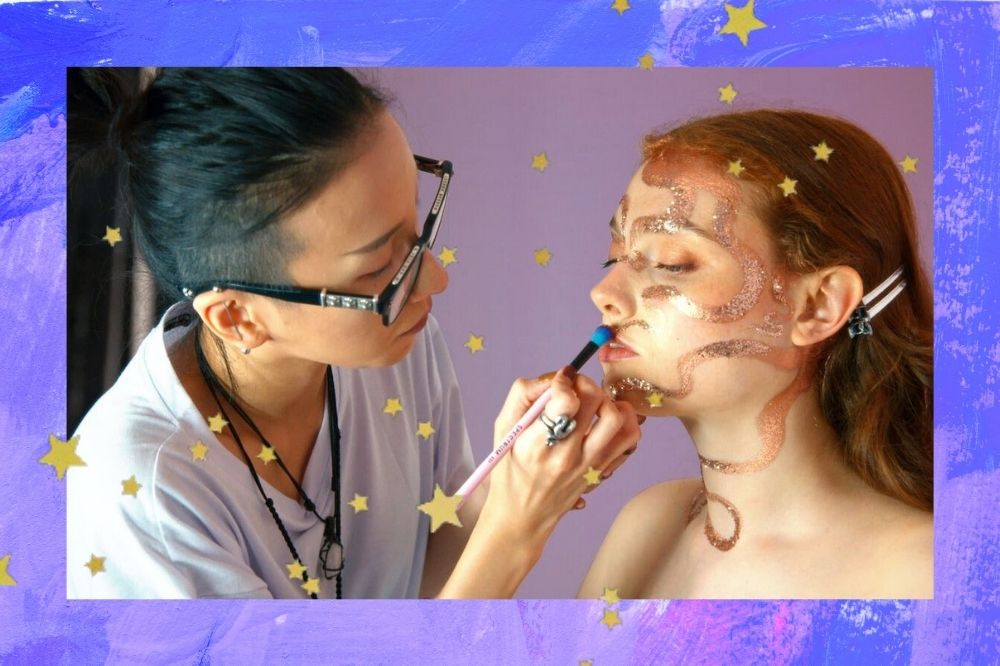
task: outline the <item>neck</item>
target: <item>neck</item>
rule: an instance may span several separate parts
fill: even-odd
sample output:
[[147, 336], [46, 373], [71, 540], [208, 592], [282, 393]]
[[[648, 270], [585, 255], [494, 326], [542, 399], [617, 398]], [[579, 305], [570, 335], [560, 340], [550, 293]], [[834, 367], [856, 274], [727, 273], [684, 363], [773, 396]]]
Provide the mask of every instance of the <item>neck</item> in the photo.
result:
[[280, 354], [269, 345], [256, 348], [248, 356], [227, 350], [228, 366], [212, 336], [202, 328], [198, 333], [201, 346], [209, 367], [224, 387], [232, 389], [235, 383], [235, 395], [239, 405], [260, 429], [270, 425], [287, 426], [311, 420], [302, 416], [321, 413], [324, 405], [326, 368], [324, 364]]
[[687, 419], [685, 423], [701, 458], [707, 504], [692, 518], [695, 525], [703, 525], [706, 514], [719, 538], [715, 546], [724, 550], [736, 529], [735, 520], [740, 522], [740, 532], [735, 542], [728, 545], [763, 545], [819, 536], [843, 509], [830, 500], [864, 484], [844, 463], [835, 434], [823, 416], [814, 390], [806, 389], [787, 396], [784, 410], [773, 399], [764, 405], [756, 405], [744, 414], [731, 414], [724, 419], [702, 420]]

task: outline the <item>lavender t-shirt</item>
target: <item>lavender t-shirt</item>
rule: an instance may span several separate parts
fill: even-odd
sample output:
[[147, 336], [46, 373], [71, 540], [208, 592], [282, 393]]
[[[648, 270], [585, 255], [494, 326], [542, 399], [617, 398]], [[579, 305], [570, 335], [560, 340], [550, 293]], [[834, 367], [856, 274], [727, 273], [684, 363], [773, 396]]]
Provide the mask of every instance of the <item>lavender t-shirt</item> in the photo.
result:
[[[140, 347], [113, 387], [92, 407], [77, 430], [79, 455], [87, 464], [67, 471], [67, 593], [69, 598], [176, 598], [253, 597], [306, 598], [301, 580], [288, 575], [292, 556], [244, 464], [217, 440], [179, 382], [167, 354], [190, 330], [182, 315], [193, 313], [185, 302], [172, 307]], [[429, 530], [428, 517], [415, 508], [432, 497], [435, 482], [452, 494], [472, 471], [473, 461], [455, 374], [437, 322], [431, 317], [406, 358], [390, 368], [333, 368], [341, 432], [343, 579], [343, 595], [352, 598], [413, 598], [419, 591]], [[323, 523], [297, 502], [263, 483], [312, 578], [318, 573]], [[328, 423], [325, 417], [301, 483], [322, 517], [334, 512]], [[335, 597], [335, 581], [320, 577], [320, 597]], [[348, 503], [358, 495], [367, 497], [367, 510], [356, 512]], [[434, 432], [427, 440], [417, 434], [418, 423], [430, 421]], [[389, 399], [398, 399], [403, 409], [392, 415], [384, 410]], [[200, 442], [207, 447], [202, 460], [191, 449]]]

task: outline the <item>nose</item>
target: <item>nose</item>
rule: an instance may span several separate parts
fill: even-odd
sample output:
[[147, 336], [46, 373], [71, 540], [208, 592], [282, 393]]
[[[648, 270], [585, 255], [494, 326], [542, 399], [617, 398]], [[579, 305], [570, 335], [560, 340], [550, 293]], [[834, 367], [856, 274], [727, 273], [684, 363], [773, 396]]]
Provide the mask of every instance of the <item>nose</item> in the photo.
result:
[[602, 315], [604, 322], [613, 322], [628, 318], [634, 314], [635, 306], [634, 298], [627, 288], [626, 277], [622, 274], [625, 268], [620, 264], [615, 264], [591, 290], [590, 294], [593, 302]]
[[422, 300], [427, 297], [441, 293], [447, 288], [449, 280], [447, 272], [431, 253], [430, 248], [425, 248], [420, 269], [420, 274], [411, 297], [415, 300]]

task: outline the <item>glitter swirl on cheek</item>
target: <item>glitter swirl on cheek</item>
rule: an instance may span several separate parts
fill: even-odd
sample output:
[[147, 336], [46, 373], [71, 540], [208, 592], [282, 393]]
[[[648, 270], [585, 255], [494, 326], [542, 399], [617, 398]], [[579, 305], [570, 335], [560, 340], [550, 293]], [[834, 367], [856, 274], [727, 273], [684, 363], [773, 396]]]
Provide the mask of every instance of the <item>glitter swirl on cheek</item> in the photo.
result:
[[771, 290], [772, 296], [776, 302], [784, 306], [790, 313], [790, 307], [785, 296], [785, 288], [783, 279], [779, 276], [775, 276], [772, 281]]
[[[739, 262], [743, 280], [740, 291], [728, 302], [720, 306], [710, 307], [698, 304], [673, 286], [659, 285], [647, 288], [641, 294], [643, 299], [653, 301], [667, 301], [683, 314], [694, 319], [718, 323], [727, 323], [743, 318], [759, 301], [768, 275], [759, 256], [732, 235], [731, 229], [734, 211], [730, 204], [722, 202], [717, 205], [712, 219], [717, 241]], [[684, 212], [679, 220], [670, 206], [664, 215], [638, 218], [634, 225], [637, 231], [657, 232], [675, 234], [685, 226], [690, 226], [688, 220], [693, 204], [681, 188], [671, 185], [671, 191], [677, 190], [682, 193], [674, 196], [683, 203]]]
[[710, 515], [706, 510], [704, 529], [705, 536], [711, 545], [721, 551], [727, 551], [733, 548], [738, 541], [741, 533], [741, 519], [736, 507], [729, 501], [720, 495], [708, 491], [703, 487], [693, 499], [689, 511], [686, 524], [690, 524], [706, 505], [710, 501], [718, 502], [727, 510], [734, 523], [734, 529], [732, 535], [728, 537], [721, 537], [717, 532], [712, 524]]
[[764, 315], [763, 323], [754, 327], [755, 331], [768, 336], [777, 338], [783, 336], [785, 328], [783, 323], [781, 323], [781, 315], [776, 312], [769, 312]]
[[681, 399], [687, 396], [693, 388], [693, 371], [700, 365], [709, 360], [720, 358], [737, 358], [754, 356], [761, 357], [766, 356], [772, 352], [772, 348], [762, 342], [746, 339], [738, 339], [712, 343], [684, 354], [678, 362], [678, 371], [680, 375], [680, 385], [675, 388], [661, 388], [644, 379], [633, 377], [626, 377], [618, 380], [608, 386], [608, 391], [612, 398], [616, 399], [625, 392], [640, 391], [648, 395], [659, 392], [663, 398]]
[[760, 333], [773, 337], [781, 337], [785, 331], [785, 327], [784, 322], [790, 321], [791, 317], [791, 309], [784, 294], [784, 285], [781, 276], [775, 276], [772, 281], [771, 290], [771, 295], [774, 301], [783, 308], [784, 313], [773, 310], [766, 313], [763, 318], [763, 323], [755, 326], [755, 330]]

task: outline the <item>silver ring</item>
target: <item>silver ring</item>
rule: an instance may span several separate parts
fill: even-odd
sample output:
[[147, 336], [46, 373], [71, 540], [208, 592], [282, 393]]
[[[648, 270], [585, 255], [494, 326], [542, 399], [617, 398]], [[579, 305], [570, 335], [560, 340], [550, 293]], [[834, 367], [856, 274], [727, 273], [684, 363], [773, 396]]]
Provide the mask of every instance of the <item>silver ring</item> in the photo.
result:
[[539, 420], [547, 429], [549, 434], [546, 439], [548, 448], [569, 436], [575, 429], [577, 425], [575, 420], [566, 415], [558, 415], [554, 421], [543, 412], [539, 415]]

